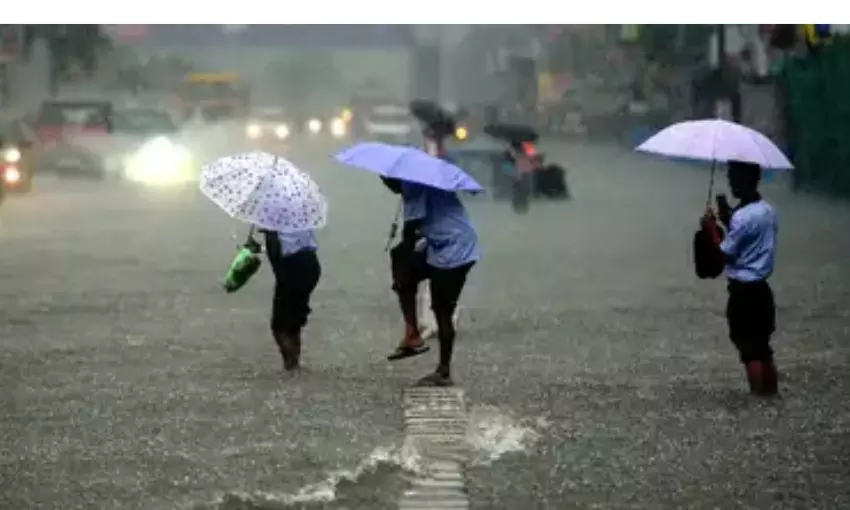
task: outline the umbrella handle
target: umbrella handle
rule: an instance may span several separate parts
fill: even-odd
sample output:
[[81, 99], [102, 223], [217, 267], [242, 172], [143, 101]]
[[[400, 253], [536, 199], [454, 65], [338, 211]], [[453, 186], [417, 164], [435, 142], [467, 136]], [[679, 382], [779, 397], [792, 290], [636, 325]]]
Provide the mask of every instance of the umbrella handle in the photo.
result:
[[390, 227], [388, 238], [385, 248], [385, 252], [389, 251], [393, 240], [395, 239], [397, 233], [399, 220], [402, 212], [403, 200], [399, 199], [393, 221]]
[[711, 203], [713, 192], [714, 183], [716, 171], [716, 164], [717, 166], [716, 160], [713, 160], [710, 172], [710, 180], [708, 189], [708, 193], [706, 201], [706, 210], [711, 207]]

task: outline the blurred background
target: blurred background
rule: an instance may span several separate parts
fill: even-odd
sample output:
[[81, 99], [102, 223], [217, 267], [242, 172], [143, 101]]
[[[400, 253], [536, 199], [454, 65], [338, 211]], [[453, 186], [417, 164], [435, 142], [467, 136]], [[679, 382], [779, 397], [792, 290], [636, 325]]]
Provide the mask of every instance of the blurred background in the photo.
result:
[[[549, 136], [616, 140], [633, 147], [668, 123], [688, 118], [720, 115], [746, 124], [769, 135], [791, 154], [798, 168], [792, 185], [837, 194], [850, 194], [850, 179], [836, 169], [850, 165], [850, 153], [838, 141], [850, 128], [850, 113], [830, 106], [850, 103], [848, 86], [850, 42], [843, 40], [847, 25], [358, 25], [0, 25], [0, 110], [5, 118], [34, 117], [44, 99], [101, 99], [168, 110], [181, 124], [191, 118], [198, 103], [211, 103], [200, 115], [208, 122], [251, 117], [251, 108], [287, 108], [298, 124], [311, 120], [329, 121], [339, 116], [349, 121], [356, 103], [370, 98], [404, 105], [410, 98], [431, 98], [463, 111], [472, 125], [493, 117], [522, 119]], [[225, 100], [215, 112], [215, 99]]]
[[[840, 25], [0, 25], [0, 191], [6, 191], [0, 211], [0, 509], [395, 510], [406, 483], [400, 390], [433, 366], [434, 355], [393, 365], [384, 361], [402, 326], [389, 285], [386, 237], [398, 201], [375, 178], [335, 163], [334, 153], [360, 139], [419, 145], [420, 127], [407, 108], [411, 98], [434, 99], [455, 113], [458, 128], [446, 151], [488, 190], [463, 199], [485, 251], [462, 296], [455, 379], [465, 388], [477, 461], [467, 472], [470, 508], [477, 510], [599, 508], [612, 509], [850, 509], [850, 328], [849, 204], [812, 193], [850, 197], [850, 37]], [[700, 283], [693, 277], [691, 246], [705, 204], [709, 168], [638, 154], [632, 148], [670, 122], [715, 115], [740, 122], [771, 136], [795, 163], [795, 171], [766, 176], [762, 189], [781, 217], [775, 288], [780, 322], [775, 341], [783, 398], [761, 404], [747, 398], [742, 370], [726, 337], [723, 282]], [[312, 175], [330, 202], [330, 224], [318, 234], [324, 274], [314, 296], [303, 376], [281, 380], [279, 359], [267, 331], [273, 277], [266, 268], [238, 295], [224, 295], [219, 282], [248, 230], [207, 201], [196, 187], [200, 167], [213, 158], [254, 148], [281, 155]], [[526, 122], [540, 131], [539, 154], [562, 168], [570, 193], [537, 197], [522, 216], [507, 203], [515, 174], [502, 145], [484, 135], [482, 126], [495, 120]]]

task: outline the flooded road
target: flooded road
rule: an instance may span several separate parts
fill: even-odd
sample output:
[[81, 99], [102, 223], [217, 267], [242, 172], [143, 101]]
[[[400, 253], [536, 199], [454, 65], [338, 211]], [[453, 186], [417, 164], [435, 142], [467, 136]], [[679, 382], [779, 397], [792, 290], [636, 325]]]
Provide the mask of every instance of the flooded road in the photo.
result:
[[[183, 190], [44, 180], [30, 196], [10, 198], [0, 212], [0, 507], [22, 509], [267, 509], [282, 508], [395, 509], [405, 487], [404, 470], [415, 470], [403, 447], [402, 390], [433, 367], [436, 353], [390, 365], [384, 359], [402, 332], [382, 246], [396, 203], [373, 176], [331, 164], [327, 154], [315, 148], [291, 156], [314, 176], [330, 199], [330, 224], [319, 236], [323, 276], [313, 300], [314, 313], [305, 334], [304, 372], [286, 378], [267, 328], [273, 277], [265, 267], [243, 291], [228, 296], [218, 287], [236, 248], [232, 233], [245, 233], [191, 186]], [[607, 146], [549, 144], [548, 157], [568, 164], [574, 202], [535, 204], [527, 216], [514, 216], [507, 204], [474, 197], [466, 202], [480, 233], [485, 258], [472, 272], [464, 295], [454, 378], [467, 394], [474, 461], [468, 471], [469, 502], [474, 509], [842, 508], [850, 506], [850, 429], [848, 315], [850, 300], [850, 208], [788, 193], [781, 182], [767, 183], [763, 193], [779, 209], [781, 242], [774, 286], [779, 307], [779, 329], [775, 341], [783, 398], [763, 403], [746, 396], [743, 372], [726, 337], [724, 282], [696, 282], [690, 263], [690, 241], [705, 199], [707, 171], [636, 156]]]

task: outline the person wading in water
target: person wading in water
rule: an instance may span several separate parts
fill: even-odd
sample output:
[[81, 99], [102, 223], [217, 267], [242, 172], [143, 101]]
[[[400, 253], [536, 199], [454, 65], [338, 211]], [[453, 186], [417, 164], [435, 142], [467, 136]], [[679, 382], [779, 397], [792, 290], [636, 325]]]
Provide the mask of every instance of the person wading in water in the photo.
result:
[[[714, 252], [710, 255], [723, 261], [728, 282], [728, 300], [726, 312], [730, 338], [738, 351], [740, 359], [745, 368], [751, 392], [763, 396], [775, 395], [778, 391], [777, 373], [770, 341], [775, 329], [775, 306], [773, 292], [767, 280], [773, 274], [778, 230], [777, 216], [772, 206], [757, 192], [762, 170], [757, 164], [729, 161], [728, 166], [728, 183], [733, 196], [740, 202], [733, 210], [722, 196], [717, 197], [717, 215], [709, 208], [701, 220], [702, 227], [711, 234], [708, 249]], [[718, 227], [718, 221], [726, 227], [725, 238]]]

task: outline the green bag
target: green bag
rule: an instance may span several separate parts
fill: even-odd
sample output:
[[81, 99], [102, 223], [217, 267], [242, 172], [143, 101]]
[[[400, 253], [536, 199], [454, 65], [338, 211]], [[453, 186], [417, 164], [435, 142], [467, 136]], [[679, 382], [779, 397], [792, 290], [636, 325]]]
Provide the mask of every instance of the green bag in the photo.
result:
[[261, 265], [261, 259], [259, 255], [261, 251], [259, 243], [250, 236], [246, 242], [239, 250], [231, 263], [224, 281], [223, 286], [227, 293], [232, 293], [237, 291], [245, 285], [249, 280], [259, 269]]

